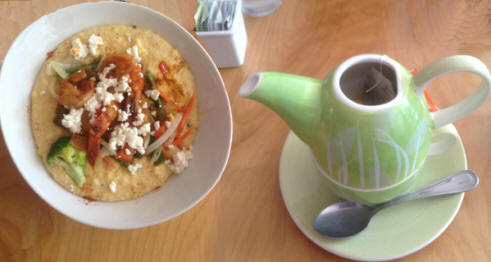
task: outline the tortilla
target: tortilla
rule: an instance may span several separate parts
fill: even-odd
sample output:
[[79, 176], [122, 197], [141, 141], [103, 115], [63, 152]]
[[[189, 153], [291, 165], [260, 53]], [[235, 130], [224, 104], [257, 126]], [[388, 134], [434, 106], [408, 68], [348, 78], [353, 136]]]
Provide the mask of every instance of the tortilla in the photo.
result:
[[[164, 164], [153, 165], [149, 156], [133, 159], [132, 165], [142, 165], [133, 175], [128, 169], [113, 158], [109, 159], [113, 167], [104, 160], [102, 154], [98, 155], [93, 166], [87, 162], [84, 167], [86, 182], [79, 188], [60, 166], [47, 164], [47, 156], [52, 144], [61, 137], [72, 134], [68, 129], [54, 123], [58, 101], [56, 94], [61, 87], [60, 81], [50, 66], [50, 62], [54, 61], [73, 66], [95, 63], [109, 56], [120, 53], [124, 54], [135, 45], [137, 48], [143, 74], [150, 73], [157, 78], [157, 88], [166, 92], [171, 92], [174, 96], [175, 108], [185, 108], [188, 102], [193, 103], [188, 119], [182, 133], [189, 131], [190, 135], [186, 137], [182, 143], [183, 147], [191, 150], [195, 134], [195, 128], [199, 126], [198, 117], [197, 99], [190, 99], [196, 92], [194, 77], [179, 52], [161, 37], [155, 33], [143, 28], [123, 25], [106, 25], [88, 29], [67, 39], [62, 43], [50, 54], [40, 70], [34, 84], [31, 96], [32, 122], [32, 129], [38, 151], [48, 171], [57, 182], [66, 189], [87, 199], [105, 201], [115, 201], [133, 199], [162, 186], [171, 174], [176, 173], [169, 167], [173, 164], [167, 160]], [[89, 38], [93, 35], [100, 36], [105, 44], [98, 46], [98, 51], [96, 55], [90, 54], [77, 60], [71, 52], [73, 41], [77, 39], [88, 46]], [[164, 60], [171, 72], [164, 77], [158, 66]], [[168, 114], [172, 116], [175, 112], [171, 108]], [[175, 154], [178, 149], [174, 149], [171, 153]]]

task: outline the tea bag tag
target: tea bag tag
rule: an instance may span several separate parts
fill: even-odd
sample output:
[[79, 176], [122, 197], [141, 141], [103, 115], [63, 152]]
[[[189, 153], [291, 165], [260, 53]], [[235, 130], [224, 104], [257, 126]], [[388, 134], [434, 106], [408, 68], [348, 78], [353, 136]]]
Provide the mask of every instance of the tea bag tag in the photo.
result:
[[372, 67], [367, 75], [364, 96], [363, 95], [365, 104], [370, 105], [376, 105], [385, 103], [393, 99], [396, 95], [394, 88], [390, 80], [384, 76], [382, 72], [380, 72], [373, 67]]

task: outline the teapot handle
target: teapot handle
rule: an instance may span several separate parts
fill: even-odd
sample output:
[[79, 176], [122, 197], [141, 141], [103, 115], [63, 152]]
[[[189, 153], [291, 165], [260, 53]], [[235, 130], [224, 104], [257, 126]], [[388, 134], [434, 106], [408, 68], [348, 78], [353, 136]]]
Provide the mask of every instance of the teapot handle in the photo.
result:
[[438, 77], [448, 74], [458, 72], [469, 72], [479, 75], [482, 79], [479, 89], [473, 94], [462, 101], [456, 104], [433, 113], [432, 114], [435, 126], [435, 129], [451, 123], [467, 116], [483, 105], [490, 93], [491, 89], [491, 76], [488, 69], [484, 63], [475, 57], [463, 55], [457, 55], [443, 58], [430, 64], [417, 73], [413, 78], [417, 94], [422, 97], [424, 90], [428, 84]]

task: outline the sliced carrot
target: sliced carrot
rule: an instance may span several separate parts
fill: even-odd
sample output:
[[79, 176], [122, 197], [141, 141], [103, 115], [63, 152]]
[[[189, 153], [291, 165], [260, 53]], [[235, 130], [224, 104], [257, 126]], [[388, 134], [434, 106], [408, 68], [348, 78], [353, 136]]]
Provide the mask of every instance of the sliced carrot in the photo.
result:
[[115, 167], [111, 160], [109, 156], [104, 156], [106, 157], [103, 157], [104, 162], [110, 167], [112, 168], [116, 168]]
[[188, 105], [187, 105], [180, 123], [179, 124], [176, 135], [179, 135], [183, 129], [190, 114], [194, 104], [195, 97], [195, 93], [194, 92], [190, 99]]
[[[132, 160], [134, 155], [136, 152], [136, 150], [130, 147], [129, 147], [126, 143], [125, 146], [121, 148], [117, 154], [116, 153], [116, 158], [122, 161], [127, 163], [131, 163]], [[126, 151], [128, 150], [130, 154], [127, 154]]]
[[430, 112], [434, 112], [438, 110], [438, 109], [434, 103], [429, 95], [430, 94], [426, 91], [428, 90], [424, 90], [424, 94], [428, 104], [429, 110]]
[[161, 121], [161, 125], [159, 129], [154, 133], [154, 137], [157, 139], [161, 136], [167, 131], [167, 127], [165, 126], [164, 121]]
[[[438, 109], [432, 100], [427, 91], [428, 90], [424, 90], [424, 94], [427, 102], [428, 103], [428, 107], [430, 112], [434, 112], [438, 110]], [[419, 72], [419, 69], [414, 69], [410, 71], [413, 76]]]
[[181, 150], [182, 145], [181, 144], [192, 132], [196, 127], [194, 126], [192, 127], [185, 133], [181, 136], [175, 139], [173, 143], [174, 146], [178, 146]]
[[162, 98], [162, 101], [163, 99], [165, 103], [169, 103], [173, 102], [171, 98], [166, 95], [163, 91], [155, 87], [153, 88], [156, 90], [157, 90]]
[[166, 147], [168, 146], [162, 145], [162, 153], [166, 159], [172, 161], [173, 163], [173, 160], [172, 156], [167, 153], [168, 148]]

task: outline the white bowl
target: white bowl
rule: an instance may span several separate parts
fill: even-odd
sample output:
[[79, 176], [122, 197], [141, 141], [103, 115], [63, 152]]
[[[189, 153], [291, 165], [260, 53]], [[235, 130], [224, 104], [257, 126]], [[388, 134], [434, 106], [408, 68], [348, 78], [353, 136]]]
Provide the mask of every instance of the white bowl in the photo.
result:
[[[13, 43], [6, 56], [0, 77], [0, 118], [4, 139], [14, 162], [26, 181], [38, 195], [53, 207], [70, 218], [92, 226], [115, 229], [130, 229], [152, 225], [166, 221], [183, 213], [200, 201], [215, 186], [224, 170], [230, 153], [232, 134], [232, 119], [230, 105], [224, 83], [213, 61], [193, 36], [171, 19], [151, 9], [133, 4], [117, 2], [97, 2], [80, 4], [61, 9], [40, 18], [24, 30]], [[201, 112], [207, 112], [200, 116], [200, 124], [194, 144], [194, 156], [188, 168], [182, 174], [172, 176], [160, 189], [133, 200], [117, 202], [89, 202], [67, 191], [54, 181], [45, 169], [36, 149], [31, 129], [30, 114], [30, 94], [33, 83], [48, 51], [52, 50], [65, 39], [76, 33], [88, 28], [104, 24], [124, 24], [135, 25], [149, 29], [164, 37], [173, 47], [177, 49], [188, 63], [196, 81], [198, 105]]]

